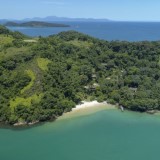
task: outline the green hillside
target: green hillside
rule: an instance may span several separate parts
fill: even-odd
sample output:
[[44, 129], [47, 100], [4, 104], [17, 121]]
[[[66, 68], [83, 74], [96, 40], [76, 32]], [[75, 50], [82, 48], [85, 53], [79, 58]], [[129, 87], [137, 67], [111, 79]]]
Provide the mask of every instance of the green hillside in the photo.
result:
[[50, 36], [46, 38], [32, 39], [18, 32], [12, 32], [0, 25], [0, 111], [0, 121], [9, 124], [14, 124], [18, 122], [29, 123], [40, 121], [45, 121], [53, 119], [72, 109], [77, 104], [81, 101], [86, 99], [102, 101], [107, 101], [112, 104], [117, 104], [122, 105], [128, 109], [143, 112], [153, 110], [160, 110], [160, 42], [139, 42], [135, 43], [114, 41], [113, 42], [109, 42], [93, 38], [74, 31], [63, 32], [54, 36]]

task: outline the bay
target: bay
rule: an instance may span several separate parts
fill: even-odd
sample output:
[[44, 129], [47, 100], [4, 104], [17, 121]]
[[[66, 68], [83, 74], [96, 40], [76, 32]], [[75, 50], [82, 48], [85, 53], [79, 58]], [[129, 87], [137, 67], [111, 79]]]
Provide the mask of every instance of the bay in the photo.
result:
[[159, 159], [160, 138], [159, 140], [160, 130], [160, 117], [151, 115], [132, 112], [122, 112], [115, 110], [105, 110], [94, 113], [89, 115], [67, 118], [68, 119], [57, 120], [56, 122], [46, 123], [43, 125], [27, 129], [21, 129], [17, 130], [9, 129], [0, 129], [0, 159], [5, 160], [26, 160], [30, 159], [39, 160], [83, 160], [107, 160], [105, 159], [114, 160], [144, 160]]
[[63, 24], [67, 24], [71, 26], [66, 28], [65, 27], [51, 28], [37, 28], [13, 27], [9, 27], [9, 29], [19, 31], [27, 35], [32, 36], [47, 36], [51, 35], [56, 34], [63, 31], [74, 30], [97, 38], [111, 41], [112, 40], [131, 41], [146, 41], [144, 40], [152, 41], [156, 41], [160, 40], [160, 23], [158, 22], [60, 22]]

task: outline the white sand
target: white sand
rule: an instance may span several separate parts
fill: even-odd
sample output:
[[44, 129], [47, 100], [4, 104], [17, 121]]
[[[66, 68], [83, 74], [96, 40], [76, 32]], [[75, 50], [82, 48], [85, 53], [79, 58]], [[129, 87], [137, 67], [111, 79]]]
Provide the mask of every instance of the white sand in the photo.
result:
[[96, 101], [86, 102], [88, 101], [82, 101], [81, 103], [83, 104], [76, 105], [76, 107], [71, 110], [73, 111], [83, 109], [96, 106], [101, 105], [107, 105], [107, 102], [104, 102], [100, 103]]
[[113, 105], [111, 105], [106, 102], [98, 103], [100, 102], [94, 101], [89, 102], [85, 101], [80, 102], [83, 104], [76, 105], [76, 107], [71, 110], [73, 111], [65, 113], [57, 119], [60, 120], [62, 120], [75, 117], [84, 116], [88, 115], [93, 114], [95, 113], [103, 110], [113, 109], [117, 108]]

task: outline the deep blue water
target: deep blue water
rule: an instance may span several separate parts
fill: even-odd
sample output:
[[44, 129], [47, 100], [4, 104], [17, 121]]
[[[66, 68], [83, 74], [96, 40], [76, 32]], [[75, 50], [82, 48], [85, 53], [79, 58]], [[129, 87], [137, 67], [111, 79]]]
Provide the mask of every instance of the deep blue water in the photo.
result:
[[151, 41], [155, 41], [160, 40], [160, 22], [63, 22], [61, 23], [68, 24], [72, 27], [64, 28], [28, 28], [12, 27], [8, 27], [13, 30], [17, 30], [27, 35], [32, 36], [37, 36], [41, 35], [42, 36], [46, 36], [59, 33], [60, 32], [64, 31], [73, 30], [81, 32], [100, 39], [109, 40], [117, 40], [136, 41], [144, 41], [146, 40]]

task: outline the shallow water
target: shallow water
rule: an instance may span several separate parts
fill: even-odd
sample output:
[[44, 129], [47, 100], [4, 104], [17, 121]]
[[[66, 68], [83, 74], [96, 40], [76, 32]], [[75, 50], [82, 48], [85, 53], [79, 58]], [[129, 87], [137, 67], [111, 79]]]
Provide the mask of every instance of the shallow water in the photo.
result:
[[5, 160], [12, 160], [10, 159], [19, 160], [26, 160], [30, 159], [39, 160], [83, 160], [130, 160], [145, 160], [158, 159], [159, 155], [160, 141], [159, 137], [160, 133], [160, 117], [145, 114], [130, 112], [121, 112], [118, 110], [104, 110], [92, 114], [65, 119], [59, 120], [55, 122], [45, 124], [41, 126], [23, 130], [0, 129], [0, 159]]

